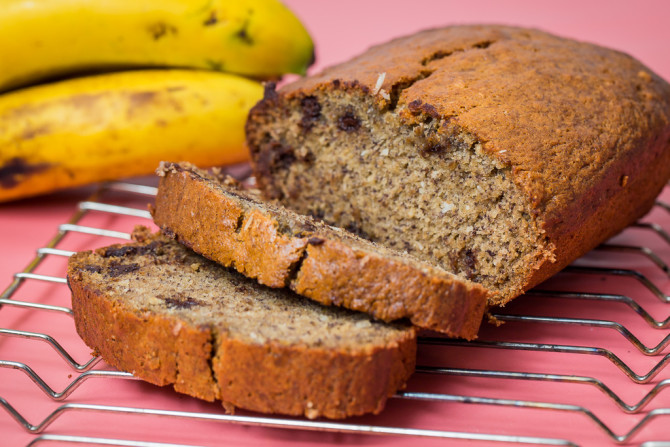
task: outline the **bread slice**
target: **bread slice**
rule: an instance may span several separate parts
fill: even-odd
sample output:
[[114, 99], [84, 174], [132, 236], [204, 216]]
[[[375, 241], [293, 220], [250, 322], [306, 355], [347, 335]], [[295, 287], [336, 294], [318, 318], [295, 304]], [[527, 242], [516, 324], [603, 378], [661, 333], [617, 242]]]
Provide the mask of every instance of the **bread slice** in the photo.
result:
[[427, 30], [377, 46], [351, 60], [276, 90], [270, 85], [263, 100], [251, 111], [247, 124], [247, 136], [259, 189], [262, 193], [303, 214], [310, 214], [393, 248], [405, 250], [419, 258], [492, 289], [491, 304], [502, 304], [537, 284], [648, 212], [670, 175], [670, 85], [638, 61], [619, 52], [525, 28], [466, 25]]
[[221, 180], [188, 164], [162, 163], [158, 170], [160, 180], [155, 205], [152, 210], [154, 220], [163, 232], [208, 258], [227, 266], [232, 266], [245, 275], [271, 287], [289, 287], [297, 293], [326, 305], [336, 305], [365, 312], [386, 322], [406, 318], [417, 326], [468, 339], [475, 338], [486, 307], [486, 292], [482, 287], [456, 277], [440, 269], [367, 241], [340, 229], [327, 226], [311, 218], [259, 200], [244, 190], [232, 179]]
[[68, 283], [72, 291], [72, 304], [77, 331], [87, 345], [94, 349], [110, 364], [157, 385], [172, 384], [177, 391], [210, 401], [221, 398], [227, 408], [239, 407], [260, 412], [333, 418], [381, 412], [388, 397], [404, 386], [414, 369], [416, 352], [416, 333], [409, 325], [374, 322], [365, 314], [319, 305], [285, 290], [270, 289], [207, 260], [174, 241], [159, 235], [151, 235], [146, 228], [138, 228], [134, 234], [138, 242], [78, 253], [69, 258]]

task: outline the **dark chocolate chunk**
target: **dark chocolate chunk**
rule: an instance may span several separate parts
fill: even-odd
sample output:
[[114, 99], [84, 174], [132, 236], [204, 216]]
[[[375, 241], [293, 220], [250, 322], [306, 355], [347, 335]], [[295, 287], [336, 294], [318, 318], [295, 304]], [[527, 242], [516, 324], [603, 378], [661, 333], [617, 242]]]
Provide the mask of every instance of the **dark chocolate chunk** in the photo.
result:
[[104, 258], [111, 257], [122, 257], [130, 255], [135, 255], [137, 252], [137, 246], [111, 246], [106, 249], [102, 255]]
[[284, 146], [284, 145], [277, 141], [274, 140], [267, 143], [263, 149], [257, 163], [257, 172], [264, 174], [271, 174], [279, 170], [283, 170], [288, 168], [297, 160], [295, 153], [292, 148]]
[[342, 115], [338, 118], [337, 128], [348, 133], [357, 131], [361, 126], [361, 122], [359, 118], [351, 111], [347, 111]]
[[299, 123], [300, 127], [306, 131], [308, 131], [312, 129], [321, 116], [321, 106], [317, 98], [313, 96], [307, 96], [301, 99], [302, 117]]
[[102, 270], [101, 266], [88, 264], [83, 266], [82, 269], [88, 272], [95, 273], [100, 273]]
[[169, 308], [180, 309], [189, 309], [198, 306], [202, 305], [202, 302], [193, 298], [186, 296], [183, 294], [178, 294], [172, 297], [167, 297], [159, 296], [159, 298], [163, 299], [165, 303]]
[[472, 250], [470, 249], [466, 249], [468, 250], [465, 250], [464, 260], [465, 264], [469, 270], [474, 270], [476, 265], [477, 260], [476, 256]]
[[326, 240], [320, 237], [312, 236], [314, 237], [310, 237], [307, 241], [308, 244], [313, 245], [320, 245], [324, 243], [325, 241]]
[[442, 143], [438, 143], [434, 144], [430, 144], [424, 147], [420, 150], [420, 155], [423, 157], [427, 157], [433, 155], [437, 155], [446, 151], [446, 146]]
[[109, 277], [117, 277], [126, 274], [134, 272], [140, 269], [140, 265], [135, 263], [129, 264], [111, 264], [106, 272]]
[[109, 257], [120, 257], [151, 254], [158, 255], [162, 254], [162, 250], [158, 250], [164, 243], [160, 241], [153, 241], [146, 245], [139, 245], [117, 246], [108, 247], [103, 253], [102, 256], [106, 258]]

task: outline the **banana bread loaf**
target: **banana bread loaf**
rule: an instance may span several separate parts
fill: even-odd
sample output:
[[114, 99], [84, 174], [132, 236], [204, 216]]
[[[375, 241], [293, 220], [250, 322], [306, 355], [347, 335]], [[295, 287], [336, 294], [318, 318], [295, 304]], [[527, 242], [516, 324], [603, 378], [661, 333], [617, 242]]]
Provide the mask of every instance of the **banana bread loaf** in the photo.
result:
[[154, 220], [163, 232], [208, 258], [232, 268], [271, 287], [289, 287], [298, 293], [324, 304], [331, 304], [365, 312], [385, 321], [407, 318], [417, 326], [441, 332], [451, 336], [469, 339], [475, 338], [486, 307], [487, 298], [485, 289], [465, 279], [459, 279], [441, 269], [378, 245], [337, 228], [330, 227], [311, 218], [259, 200], [251, 192], [243, 191], [232, 178], [221, 179], [189, 164], [162, 163], [157, 172], [160, 177], [157, 197], [152, 212]]
[[228, 410], [238, 407], [261, 412], [333, 418], [380, 412], [389, 396], [403, 386], [414, 370], [416, 351], [416, 333], [410, 326], [372, 321], [367, 315], [311, 302], [286, 290], [270, 289], [207, 260], [174, 241], [139, 228], [134, 235], [138, 242], [79, 253], [70, 258], [68, 270], [76, 328], [83, 340], [110, 364], [157, 385], [172, 384], [177, 391], [211, 401], [221, 399]]
[[502, 304], [535, 285], [645, 214], [670, 176], [670, 86], [637, 60], [616, 51], [551, 35], [540, 31], [502, 26], [469, 25], [429, 30], [376, 46], [356, 58], [279, 89], [268, 85], [264, 99], [253, 109], [247, 123], [247, 136], [258, 184], [265, 197], [277, 199], [299, 213], [310, 214], [385, 245], [403, 250], [492, 289], [491, 304]]

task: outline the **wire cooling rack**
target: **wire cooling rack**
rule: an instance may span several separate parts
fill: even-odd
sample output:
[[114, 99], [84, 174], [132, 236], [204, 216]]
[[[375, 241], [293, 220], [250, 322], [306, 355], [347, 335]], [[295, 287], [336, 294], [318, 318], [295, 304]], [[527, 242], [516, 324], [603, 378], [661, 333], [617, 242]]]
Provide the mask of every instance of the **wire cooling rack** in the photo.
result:
[[38, 250], [35, 258], [14, 279], [0, 297], [0, 403], [10, 421], [9, 431], [25, 433], [25, 445], [70, 444], [140, 446], [278, 445], [306, 444], [405, 445], [419, 442], [423, 445], [494, 445], [517, 444], [546, 445], [615, 445], [670, 446], [670, 375], [667, 370], [670, 318], [668, 311], [670, 284], [670, 187], [666, 187], [650, 214], [531, 292], [489, 315], [477, 341], [465, 342], [424, 334], [420, 339], [417, 371], [406, 389], [394, 395], [381, 415], [333, 421], [262, 415], [242, 411], [230, 416], [221, 407], [135, 380], [131, 374], [114, 370], [89, 352], [75, 333], [64, 271], [67, 257], [78, 250], [95, 248], [128, 239], [134, 224], [152, 225], [146, 206], [156, 191], [154, 187], [127, 183], [103, 185], [90, 199], [79, 204], [71, 219], [58, 227], [54, 238]]

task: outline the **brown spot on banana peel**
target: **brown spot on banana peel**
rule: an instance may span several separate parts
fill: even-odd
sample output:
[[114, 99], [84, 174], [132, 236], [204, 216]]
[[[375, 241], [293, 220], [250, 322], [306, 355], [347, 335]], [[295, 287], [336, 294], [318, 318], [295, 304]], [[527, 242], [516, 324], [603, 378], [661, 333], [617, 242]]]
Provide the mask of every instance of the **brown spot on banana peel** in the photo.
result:
[[128, 100], [129, 98], [129, 107], [130, 109], [141, 107], [154, 101], [158, 93], [155, 91], [139, 91], [141, 92], [136, 92], [129, 95]]
[[2, 118], [8, 122], [13, 121], [18, 121], [39, 115], [60, 103], [70, 105], [74, 108], [81, 110], [94, 111], [97, 107], [98, 103], [104, 94], [78, 94], [65, 98], [59, 99], [55, 101], [35, 104], [24, 104], [9, 110]]
[[177, 112], [181, 113], [183, 108], [179, 101], [173, 97], [173, 93], [182, 90], [180, 87], [173, 90], [168, 89], [159, 91], [153, 91], [149, 90], [145, 91], [131, 92], [127, 92], [127, 101], [126, 114], [128, 119], [132, 119], [137, 116], [152, 108], [158, 107], [160, 102], [160, 107], [170, 107]]
[[96, 105], [104, 95], [102, 94], [78, 94], [80, 95], [75, 95], [67, 99], [73, 106], [79, 109], [91, 109], [98, 106]]
[[158, 40], [166, 36], [168, 33], [174, 35], [178, 34], [178, 30], [175, 26], [168, 23], [162, 22], [156, 22], [147, 26], [147, 30], [154, 40]]
[[29, 127], [21, 133], [21, 141], [30, 140], [39, 136], [47, 134], [51, 132], [51, 126], [45, 124], [37, 127]]
[[211, 70], [216, 71], [223, 71], [223, 61], [207, 59], [206, 58], [205, 63]]
[[245, 44], [249, 45], [250, 46], [254, 45], [254, 41], [248, 33], [249, 21], [247, 18], [242, 25], [241, 29], [240, 29], [235, 33], [235, 37]]
[[30, 163], [21, 158], [16, 157], [7, 161], [4, 165], [0, 166], [0, 187], [7, 189], [15, 187], [26, 177], [47, 170], [52, 166], [48, 163]]
[[212, 26], [219, 22], [217, 16], [216, 11], [211, 11], [211, 12], [207, 20], [206, 19], [203, 23], [204, 26]]

